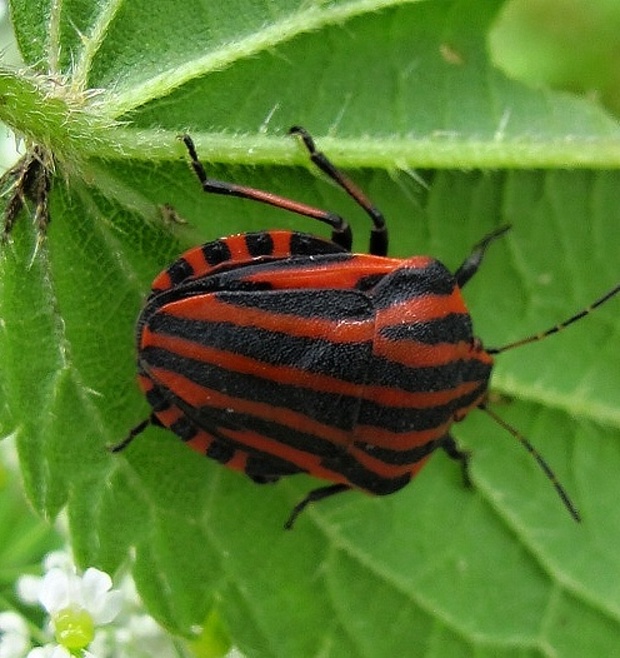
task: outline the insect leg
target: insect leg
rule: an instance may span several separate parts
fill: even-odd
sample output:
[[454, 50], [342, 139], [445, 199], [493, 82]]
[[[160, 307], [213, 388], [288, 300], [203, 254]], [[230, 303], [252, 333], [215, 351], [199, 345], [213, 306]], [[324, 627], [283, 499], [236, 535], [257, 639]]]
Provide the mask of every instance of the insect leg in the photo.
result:
[[135, 437], [142, 433], [149, 425], [161, 426], [161, 424], [155, 415], [153, 414], [131, 429], [126, 438], [114, 445], [109, 447], [109, 452], [116, 453], [122, 451], [133, 441]]
[[388, 247], [388, 234], [384, 216], [354, 183], [334, 166], [325, 154], [317, 150], [313, 138], [305, 129], [299, 126], [294, 126], [289, 129], [289, 134], [299, 136], [302, 140], [310, 155], [312, 162], [349, 194], [360, 207], [366, 212], [373, 222], [371, 233], [369, 251], [371, 255], [386, 256]]
[[487, 235], [473, 247], [472, 251], [455, 273], [454, 276], [458, 284], [461, 288], [466, 284], [477, 271], [481, 263], [487, 248], [495, 239], [501, 236], [508, 231], [511, 227], [510, 225], [504, 225]]
[[304, 216], [312, 218], [327, 224], [332, 228], [331, 238], [334, 243], [350, 251], [352, 243], [352, 232], [345, 219], [334, 213], [318, 209], [314, 207], [279, 196], [269, 192], [225, 181], [209, 178], [204, 167], [198, 158], [194, 143], [189, 135], [183, 135], [181, 138], [187, 149], [191, 160], [191, 165], [205, 192], [238, 197], [255, 201], [283, 209]]
[[454, 439], [451, 435], [446, 435], [441, 441], [440, 446], [451, 459], [460, 462], [462, 470], [463, 479], [465, 486], [470, 487], [472, 484], [469, 472], [470, 452], [460, 449]]
[[295, 522], [300, 513], [306, 508], [308, 504], [319, 501], [331, 496], [351, 489], [351, 487], [345, 484], [335, 484], [315, 489], [309, 492], [303, 500], [294, 507], [289, 517], [284, 526], [286, 530], [291, 530]]

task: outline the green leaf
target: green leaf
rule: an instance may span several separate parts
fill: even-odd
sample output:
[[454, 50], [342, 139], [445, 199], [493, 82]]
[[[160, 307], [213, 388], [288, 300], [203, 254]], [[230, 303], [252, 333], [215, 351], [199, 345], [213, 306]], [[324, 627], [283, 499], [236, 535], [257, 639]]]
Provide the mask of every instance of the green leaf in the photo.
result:
[[[291, 508], [318, 482], [301, 476], [265, 488], [190, 452], [170, 433], [153, 427], [117, 456], [106, 451], [150, 412], [135, 380], [134, 323], [154, 277], [187, 246], [233, 232], [278, 227], [326, 233], [310, 220], [240, 200], [202, 195], [176, 135], [189, 129], [212, 176], [274, 191], [351, 217], [358, 249], [365, 249], [368, 221], [346, 196], [306, 169], [307, 155], [285, 133], [291, 124], [303, 124], [340, 167], [364, 167], [351, 175], [387, 215], [395, 257], [429, 252], [455, 270], [482, 235], [508, 221], [514, 229], [491, 249], [480, 272], [465, 288], [477, 334], [494, 347], [549, 327], [586, 305], [618, 281], [620, 132], [616, 120], [590, 99], [525, 86], [499, 73], [487, 56], [487, 39], [503, 3], [454, 0], [233, 3], [12, 1], [10, 10], [28, 74], [0, 70], [0, 118], [56, 156], [48, 235], [42, 240], [24, 214], [0, 256], [0, 432], [16, 432], [27, 494], [41, 515], [51, 518], [67, 505], [74, 551], [82, 564], [113, 570], [132, 553], [139, 590], [152, 613], [173, 631], [189, 635], [216, 608], [234, 643], [248, 656], [364, 656], [403, 655], [470, 656], [612, 655], [620, 639], [619, 525], [615, 511], [620, 455], [619, 303], [616, 299], [558, 337], [499, 356], [492, 384], [501, 397], [494, 408], [542, 451], [584, 516], [580, 527], [573, 523], [533, 459], [490, 419], [476, 411], [453, 431], [472, 452], [473, 490], [463, 488], [457, 467], [437, 454], [408, 488], [388, 498], [349, 493], [310, 507], [292, 533], [281, 530]], [[189, 224], [165, 222], [165, 203]]]
[[[23, 602], [19, 601], [15, 588], [18, 577], [26, 573], [37, 574], [41, 572], [41, 562], [45, 554], [61, 546], [62, 540], [55, 531], [41, 522], [34, 514], [24, 497], [18, 482], [17, 474], [7, 467], [6, 463], [10, 461], [8, 446], [11, 439], [7, 439], [2, 451], [2, 461], [0, 465], [0, 565], [0, 609], [8, 608], [17, 609], [24, 608]], [[30, 617], [37, 616], [37, 623], [43, 624], [43, 612], [30, 609], [26, 613]], [[11, 455], [15, 447], [11, 446]]]

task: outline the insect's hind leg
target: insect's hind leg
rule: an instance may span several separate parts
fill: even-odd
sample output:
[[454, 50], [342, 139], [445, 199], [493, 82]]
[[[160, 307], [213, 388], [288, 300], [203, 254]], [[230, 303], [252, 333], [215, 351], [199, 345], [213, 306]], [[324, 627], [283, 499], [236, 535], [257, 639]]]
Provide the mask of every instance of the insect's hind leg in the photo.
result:
[[121, 452], [131, 444], [135, 438], [147, 429], [151, 425], [160, 427], [161, 423], [154, 413], [150, 415], [150, 416], [131, 429], [127, 436], [121, 441], [113, 445], [108, 448], [110, 452], [115, 453]]
[[315, 489], [309, 492], [292, 510], [284, 526], [285, 530], [291, 530], [300, 513], [311, 503], [317, 502], [331, 496], [351, 489], [350, 485], [342, 484], [335, 484]]
[[448, 434], [440, 441], [440, 446], [450, 458], [460, 463], [462, 472], [463, 481], [466, 487], [471, 487], [472, 485], [469, 469], [471, 454], [467, 451], [459, 448], [454, 438]]
[[510, 225], [505, 225], [493, 231], [487, 235], [479, 242], [474, 246], [470, 254], [454, 274], [454, 276], [461, 289], [472, 277], [477, 271], [482, 261], [488, 247], [494, 240], [500, 237], [508, 231], [511, 227]]
[[350, 252], [352, 244], [352, 232], [346, 220], [337, 214], [319, 209], [269, 192], [225, 181], [213, 179], [208, 176], [203, 165], [199, 160], [195, 146], [190, 136], [186, 134], [180, 137], [187, 148], [191, 161], [191, 165], [205, 192], [238, 197], [259, 202], [279, 208], [304, 216], [315, 219], [329, 225], [332, 229], [331, 240], [336, 244]]
[[302, 140], [310, 155], [311, 161], [351, 196], [354, 200], [368, 215], [372, 219], [373, 227], [371, 231], [369, 251], [371, 255], [386, 256], [388, 248], [388, 234], [384, 216], [355, 184], [347, 177], [321, 152], [317, 150], [313, 138], [305, 129], [299, 126], [294, 126], [289, 129], [289, 134], [299, 136]]

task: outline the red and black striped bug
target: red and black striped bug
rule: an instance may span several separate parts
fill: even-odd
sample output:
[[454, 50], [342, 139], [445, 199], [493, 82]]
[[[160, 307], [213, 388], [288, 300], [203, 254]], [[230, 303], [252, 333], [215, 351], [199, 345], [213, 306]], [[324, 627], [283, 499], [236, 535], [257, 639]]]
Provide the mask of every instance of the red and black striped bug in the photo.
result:
[[501, 227], [481, 240], [454, 274], [433, 257], [387, 258], [388, 237], [384, 218], [364, 194], [321, 153], [306, 130], [294, 126], [289, 132], [300, 137], [314, 163], [350, 195], [372, 219], [369, 254], [351, 254], [352, 233], [344, 218], [267, 192], [209, 178], [188, 135], [183, 137], [193, 168], [205, 192], [235, 196], [265, 203], [324, 222], [332, 228], [331, 240], [293, 231], [265, 231], [228, 236], [191, 249], [157, 277], [137, 323], [138, 379], [153, 412], [112, 450], [121, 450], [150, 424], [167, 427], [194, 449], [261, 484], [303, 472], [332, 483], [311, 491], [293, 510], [285, 526], [290, 529], [299, 513], [310, 503], [353, 488], [384, 496], [404, 488], [438, 447], [461, 463], [467, 478], [468, 453], [458, 447], [449, 429], [476, 407], [487, 411], [534, 455], [575, 520], [580, 520], [576, 509], [546, 463], [529, 442], [485, 407], [494, 354], [543, 338], [571, 324], [620, 291], [620, 284], [586, 309], [546, 331], [498, 349], [485, 349], [477, 337], [460, 291], [477, 271], [488, 245], [509, 228]]

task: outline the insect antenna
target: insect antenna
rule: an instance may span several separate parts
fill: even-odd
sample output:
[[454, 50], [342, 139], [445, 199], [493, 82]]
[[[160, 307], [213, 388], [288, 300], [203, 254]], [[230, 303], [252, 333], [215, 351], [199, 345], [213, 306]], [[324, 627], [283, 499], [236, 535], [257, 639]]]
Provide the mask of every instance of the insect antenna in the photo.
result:
[[[527, 438], [482, 403], [479, 408], [486, 412], [493, 420], [513, 436], [534, 458], [552, 484], [568, 511], [576, 521], [580, 522], [580, 516], [575, 506], [549, 466]], [[486, 349], [488, 354], [494, 355], [531, 343], [536, 342], [558, 332], [581, 319], [606, 302], [620, 292], [620, 283], [601, 297], [574, 315], [544, 331], [529, 336], [498, 348]]]
[[484, 411], [499, 425], [513, 436], [528, 452], [536, 461], [547, 477], [550, 481], [568, 511], [575, 521], [580, 522], [581, 517], [576, 507], [550, 467], [541, 455], [525, 436], [518, 431], [485, 405], [479, 405], [479, 408]]
[[563, 329], [581, 319], [589, 314], [595, 309], [605, 303], [620, 291], [620, 284], [618, 284], [601, 297], [579, 312], [565, 320], [544, 331], [534, 334], [522, 339], [513, 342], [499, 348], [493, 348], [485, 350], [490, 354], [498, 354], [520, 346], [539, 341], [548, 336], [558, 332]]

